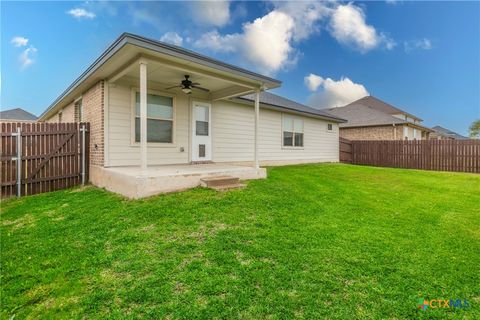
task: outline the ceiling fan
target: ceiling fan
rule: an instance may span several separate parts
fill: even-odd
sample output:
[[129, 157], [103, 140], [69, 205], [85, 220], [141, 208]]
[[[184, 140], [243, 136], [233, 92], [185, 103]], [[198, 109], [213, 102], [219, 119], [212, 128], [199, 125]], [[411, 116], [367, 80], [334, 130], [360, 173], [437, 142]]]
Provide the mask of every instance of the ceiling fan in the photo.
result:
[[192, 89], [197, 89], [205, 92], [209, 92], [210, 90], [200, 87], [200, 83], [193, 82], [189, 80], [190, 75], [185, 75], [185, 80], [182, 80], [180, 84], [170, 87], [169, 87], [164, 90], [169, 90], [175, 88], [181, 88], [184, 93], [189, 94], [192, 92]]

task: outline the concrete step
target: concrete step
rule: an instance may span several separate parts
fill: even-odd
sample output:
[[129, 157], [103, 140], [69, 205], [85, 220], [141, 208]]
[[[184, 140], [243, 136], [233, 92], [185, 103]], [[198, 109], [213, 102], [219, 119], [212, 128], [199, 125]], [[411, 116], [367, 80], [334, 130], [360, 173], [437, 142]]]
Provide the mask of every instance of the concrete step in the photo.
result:
[[230, 176], [215, 176], [211, 177], [201, 178], [201, 185], [208, 188], [219, 187], [225, 186], [228, 185], [233, 185], [238, 184], [239, 180], [239, 178]]
[[231, 184], [219, 186], [209, 187], [212, 189], [219, 191], [225, 191], [233, 189], [240, 189], [245, 187], [246, 185], [247, 184], [239, 183], [234, 183], [236, 184]]

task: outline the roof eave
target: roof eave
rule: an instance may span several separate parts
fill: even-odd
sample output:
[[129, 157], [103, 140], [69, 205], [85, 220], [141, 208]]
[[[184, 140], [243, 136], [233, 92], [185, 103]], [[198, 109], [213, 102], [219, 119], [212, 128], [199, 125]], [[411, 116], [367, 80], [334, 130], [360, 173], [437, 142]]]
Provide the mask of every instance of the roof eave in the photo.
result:
[[[271, 109], [280, 111], [284, 111], [297, 114], [304, 115], [314, 118], [318, 118], [320, 119], [338, 123], [343, 123], [347, 122], [347, 120], [340, 118], [335, 117], [331, 117], [324, 115], [317, 114], [286, 107], [284, 106], [280, 106], [261, 102], [260, 105], [266, 106], [266, 107]], [[231, 99], [232, 101], [250, 104], [248, 105], [255, 103], [251, 100], [240, 97], [236, 97]]]

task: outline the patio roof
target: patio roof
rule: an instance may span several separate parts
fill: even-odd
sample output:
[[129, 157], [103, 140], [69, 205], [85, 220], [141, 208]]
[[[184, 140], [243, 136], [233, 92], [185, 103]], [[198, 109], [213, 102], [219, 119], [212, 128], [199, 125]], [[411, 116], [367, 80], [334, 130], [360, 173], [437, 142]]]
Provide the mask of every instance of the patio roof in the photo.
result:
[[233, 83], [267, 89], [275, 88], [281, 86], [281, 81], [208, 57], [186, 49], [159, 41], [128, 33], [123, 33], [120, 37], [97, 58], [53, 103], [40, 115], [39, 119], [44, 120], [48, 115], [65, 106], [83, 92], [87, 90], [98, 81], [115, 76], [123, 69], [127, 68], [140, 58], [145, 57], [152, 59], [162, 59], [169, 65], [176, 66], [174, 65], [181, 64], [208, 75], [217, 75], [221, 78], [230, 80]]

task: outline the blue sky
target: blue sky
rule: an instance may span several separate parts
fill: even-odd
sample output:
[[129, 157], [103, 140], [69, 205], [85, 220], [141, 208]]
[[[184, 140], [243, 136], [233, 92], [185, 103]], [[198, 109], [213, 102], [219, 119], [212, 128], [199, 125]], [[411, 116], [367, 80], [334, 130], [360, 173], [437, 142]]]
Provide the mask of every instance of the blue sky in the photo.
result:
[[123, 32], [130, 32], [173, 43], [282, 80], [284, 85], [275, 93], [318, 108], [345, 104], [368, 93], [399, 107], [424, 119], [426, 125], [441, 125], [466, 135], [469, 123], [480, 116], [480, 2], [419, 2], [399, 1], [377, 2], [194, 2], [15, 2], [1, 1], [1, 108], [22, 107], [38, 115]]

